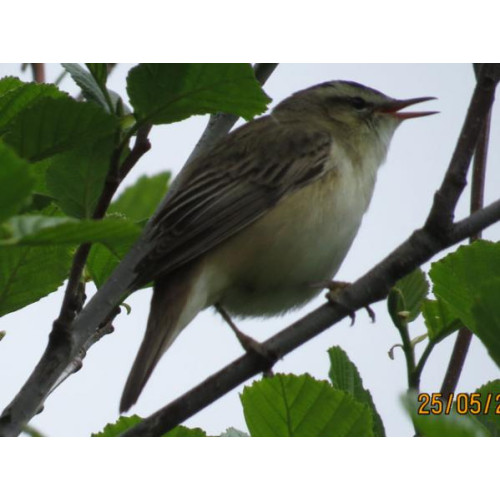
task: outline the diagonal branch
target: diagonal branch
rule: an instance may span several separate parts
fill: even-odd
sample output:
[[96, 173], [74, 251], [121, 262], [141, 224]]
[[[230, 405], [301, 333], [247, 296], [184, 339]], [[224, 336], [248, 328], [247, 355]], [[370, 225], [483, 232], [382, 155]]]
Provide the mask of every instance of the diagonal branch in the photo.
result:
[[466, 178], [472, 156], [480, 133], [483, 127], [488, 112], [491, 108], [498, 79], [499, 65], [485, 64], [480, 68], [476, 85], [460, 136], [441, 187], [435, 194], [434, 202], [425, 225], [428, 231], [436, 235], [447, 231], [453, 221], [455, 208], [462, 193], [467, 183]]

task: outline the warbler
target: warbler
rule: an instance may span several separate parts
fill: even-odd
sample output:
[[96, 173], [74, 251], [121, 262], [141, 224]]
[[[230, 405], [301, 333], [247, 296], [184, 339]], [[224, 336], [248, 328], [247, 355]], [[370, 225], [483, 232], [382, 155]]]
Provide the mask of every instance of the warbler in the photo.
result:
[[[406, 119], [427, 116], [434, 112], [402, 112], [405, 107], [433, 99], [425, 97], [402, 100], [391, 98], [378, 91], [354, 82], [330, 81], [299, 91], [278, 104], [269, 115], [254, 120], [231, 132], [208, 151], [187, 164], [179, 174], [163, 206], [152, 222], [149, 236], [154, 248], [137, 267], [138, 285], [154, 281], [150, 312], [145, 335], [125, 386], [119, 411], [126, 411], [135, 403], [160, 358], [183, 329], [205, 308], [215, 306], [231, 324], [231, 317], [273, 316], [301, 306], [321, 292], [311, 284], [333, 279], [354, 240], [373, 194], [378, 169], [385, 160], [394, 131]], [[244, 345], [247, 339], [241, 334], [240, 339]]]

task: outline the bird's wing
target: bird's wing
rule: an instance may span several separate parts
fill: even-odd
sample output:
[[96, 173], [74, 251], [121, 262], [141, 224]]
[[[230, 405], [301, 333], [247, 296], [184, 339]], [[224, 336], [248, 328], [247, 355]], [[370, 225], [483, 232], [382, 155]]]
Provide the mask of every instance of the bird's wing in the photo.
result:
[[220, 142], [207, 154], [203, 155], [190, 164], [175, 192], [154, 220], [150, 237], [154, 242], [154, 248], [138, 266], [139, 279], [144, 283], [170, 272], [211, 249], [262, 216], [283, 197], [321, 177], [326, 171], [332, 140], [330, 134], [317, 131], [301, 131], [280, 125], [272, 117], [264, 117], [238, 129]]

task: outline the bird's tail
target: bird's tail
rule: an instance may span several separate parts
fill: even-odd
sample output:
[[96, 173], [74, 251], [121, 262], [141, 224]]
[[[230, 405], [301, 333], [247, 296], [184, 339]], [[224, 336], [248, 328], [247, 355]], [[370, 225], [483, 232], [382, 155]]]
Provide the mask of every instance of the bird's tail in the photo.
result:
[[182, 329], [189, 323], [204, 306], [197, 293], [192, 294], [191, 290], [196, 286], [196, 280], [191, 279], [183, 273], [183, 276], [171, 275], [155, 282], [148, 321], [145, 335], [125, 385], [120, 403], [120, 412], [126, 412], [137, 400], [163, 353], [168, 349]]

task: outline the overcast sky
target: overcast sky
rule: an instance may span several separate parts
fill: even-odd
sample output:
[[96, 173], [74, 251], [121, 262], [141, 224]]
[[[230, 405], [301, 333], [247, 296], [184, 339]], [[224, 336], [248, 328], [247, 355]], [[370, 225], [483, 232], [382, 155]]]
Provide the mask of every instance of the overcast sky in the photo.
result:
[[[293, 92], [324, 81], [340, 79], [357, 81], [397, 98], [435, 96], [439, 100], [420, 105], [419, 109], [438, 110], [441, 114], [405, 122], [396, 133], [386, 163], [380, 171], [373, 200], [356, 239], [337, 276], [339, 280], [354, 281], [387, 255], [415, 229], [423, 224], [435, 191], [441, 182], [462, 124], [474, 83], [471, 65], [401, 64], [285, 64], [279, 66], [264, 88], [275, 104]], [[47, 400], [44, 411], [31, 422], [43, 433], [56, 436], [86, 436], [118, 418], [118, 403], [125, 380], [143, 335], [151, 291], [139, 291], [126, 300], [133, 310], [129, 316], [122, 313], [115, 322], [115, 333], [106, 337], [92, 348], [84, 361], [84, 368], [69, 379]], [[385, 301], [373, 305], [378, 320], [372, 325], [364, 311], [358, 313], [355, 325], [350, 327], [348, 318], [276, 364], [275, 372], [309, 373], [318, 379], [326, 379], [329, 367], [327, 349], [339, 344], [357, 365], [366, 388], [370, 390], [389, 436], [409, 436], [413, 429], [401, 406], [400, 399], [406, 388], [405, 362], [401, 351], [395, 350], [395, 361], [388, 358], [387, 351], [401, 340], [388, 317]], [[212, 311], [205, 311], [190, 324], [162, 359], [132, 412], [146, 416], [200, 382], [215, 371], [242, 354], [241, 348], [228, 327]], [[0, 329], [8, 333], [0, 344], [0, 408], [4, 407], [19, 390], [43, 352], [52, 322], [57, 315], [62, 296], [62, 289], [34, 304], [0, 319]], [[206, 117], [196, 117], [174, 125], [155, 127], [151, 135], [152, 149], [133, 170], [124, 185], [131, 185], [140, 175], [169, 170], [176, 174], [191, 151], [206, 123]], [[246, 430], [239, 398], [241, 386], [186, 422], [190, 426], [199, 426], [213, 434], [219, 434], [230, 426]], [[474, 339], [457, 392], [469, 392], [499, 375], [498, 369], [489, 359], [482, 344]], [[262, 341], [323, 302], [321, 296], [301, 310], [277, 319], [240, 321], [241, 330]], [[449, 338], [437, 347], [428, 362], [422, 378], [422, 391], [439, 392], [454, 338]], [[500, 148], [497, 142], [499, 109], [493, 115], [486, 194], [486, 204], [498, 197]], [[125, 97], [125, 77], [132, 65], [120, 64], [109, 78], [109, 87]], [[17, 75], [29, 80], [31, 74], [20, 74], [19, 65], [0, 64], [0, 76]], [[53, 81], [62, 70], [59, 65], [48, 65], [48, 81]], [[485, 238], [500, 240], [499, 224], [484, 233]], [[466, 216], [469, 202], [467, 189], [459, 208], [459, 216]], [[411, 324], [411, 336], [425, 333], [423, 321]], [[61, 86], [74, 94], [75, 90], [68, 77]]]

